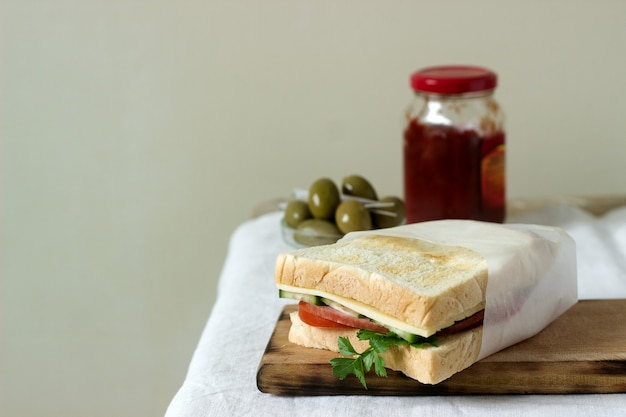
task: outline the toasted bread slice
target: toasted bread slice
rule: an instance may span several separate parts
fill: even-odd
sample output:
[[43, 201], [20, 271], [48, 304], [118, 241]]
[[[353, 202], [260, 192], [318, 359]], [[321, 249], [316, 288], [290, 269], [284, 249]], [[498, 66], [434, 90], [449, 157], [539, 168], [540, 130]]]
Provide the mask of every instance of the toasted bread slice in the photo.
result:
[[[404, 329], [426, 337], [467, 317], [484, 308], [487, 279], [487, 264], [483, 256], [472, 250], [458, 246], [441, 245], [417, 239], [376, 235], [340, 242], [336, 244], [302, 249], [279, 255], [276, 262], [275, 279], [279, 288], [313, 290], [314, 294], [336, 299], [340, 303], [351, 303], [356, 310], [371, 318], [378, 319], [367, 312], [374, 308], [381, 318], [385, 316], [407, 325]], [[359, 311], [359, 306], [369, 309]]]

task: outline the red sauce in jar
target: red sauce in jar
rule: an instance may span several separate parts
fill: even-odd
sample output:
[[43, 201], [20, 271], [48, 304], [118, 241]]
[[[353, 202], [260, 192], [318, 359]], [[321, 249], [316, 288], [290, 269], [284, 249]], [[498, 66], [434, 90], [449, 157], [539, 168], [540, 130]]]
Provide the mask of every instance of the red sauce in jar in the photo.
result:
[[482, 137], [474, 130], [462, 130], [453, 126], [422, 124], [415, 120], [411, 120], [404, 134], [404, 174], [406, 214], [407, 223], [444, 219], [470, 219], [494, 222], [503, 222], [505, 217], [504, 150], [505, 134], [502, 132], [490, 137]]

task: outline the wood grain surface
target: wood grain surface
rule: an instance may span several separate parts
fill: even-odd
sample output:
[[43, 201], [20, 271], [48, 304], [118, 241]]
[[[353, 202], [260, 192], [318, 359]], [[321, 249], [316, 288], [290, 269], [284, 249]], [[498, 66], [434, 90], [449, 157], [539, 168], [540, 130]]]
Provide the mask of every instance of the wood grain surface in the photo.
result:
[[286, 306], [279, 318], [257, 370], [257, 386], [261, 392], [274, 394], [307, 396], [324, 395], [395, 395], [400, 396], [486, 394], [558, 394], [581, 393], [626, 393], [626, 300], [589, 300], [579, 302], [536, 336], [488, 357], [437, 385], [425, 385], [409, 378], [398, 372], [388, 371], [388, 378], [377, 377], [373, 372], [367, 375], [368, 390], [364, 389], [358, 380], [351, 376], [342, 381], [333, 376], [329, 360], [340, 355], [333, 352], [297, 346], [287, 340], [290, 323], [288, 314], [295, 309], [295, 305]]

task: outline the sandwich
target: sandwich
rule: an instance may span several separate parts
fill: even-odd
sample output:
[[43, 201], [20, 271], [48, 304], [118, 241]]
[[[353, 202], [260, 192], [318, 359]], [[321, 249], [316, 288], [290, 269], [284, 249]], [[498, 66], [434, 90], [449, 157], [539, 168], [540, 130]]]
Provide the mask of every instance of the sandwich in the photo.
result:
[[425, 384], [436, 384], [489, 355], [536, 334], [577, 301], [575, 244], [562, 229], [535, 225], [505, 225], [467, 220], [440, 220], [365, 232], [351, 232], [335, 244], [299, 249], [279, 254], [275, 266], [275, 281], [280, 297], [298, 300], [298, 310], [290, 315], [289, 341], [304, 347], [330, 350], [344, 355], [331, 361], [333, 373], [343, 380], [348, 374], [355, 374], [366, 388], [365, 374], [373, 367], [377, 375], [386, 376], [386, 369], [398, 371]]

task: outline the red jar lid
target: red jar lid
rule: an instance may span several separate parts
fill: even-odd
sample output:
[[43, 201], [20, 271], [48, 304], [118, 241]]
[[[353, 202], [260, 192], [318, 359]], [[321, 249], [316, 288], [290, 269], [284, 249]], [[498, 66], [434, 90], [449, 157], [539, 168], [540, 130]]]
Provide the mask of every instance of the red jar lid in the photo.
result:
[[411, 87], [416, 91], [443, 94], [459, 94], [489, 90], [495, 89], [497, 82], [497, 75], [493, 72], [485, 68], [470, 66], [436, 66], [422, 69], [411, 75]]

